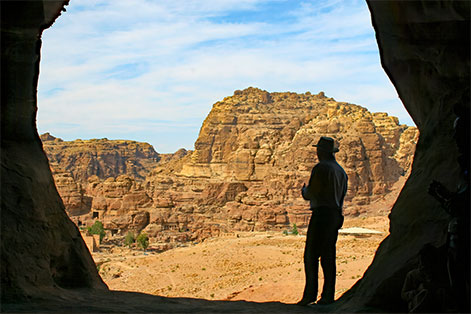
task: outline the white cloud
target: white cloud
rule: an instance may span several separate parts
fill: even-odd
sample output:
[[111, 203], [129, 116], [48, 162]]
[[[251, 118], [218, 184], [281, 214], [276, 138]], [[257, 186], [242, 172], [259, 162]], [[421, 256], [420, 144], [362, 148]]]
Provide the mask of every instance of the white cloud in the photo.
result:
[[[366, 4], [361, 1], [317, 1], [316, 5], [295, 1], [241, 0], [142, 1], [74, 0], [52, 28], [44, 31], [38, 101], [38, 125], [40, 132], [48, 131], [66, 139], [94, 137], [123, 138], [147, 141], [163, 152], [174, 151], [182, 146], [192, 150], [201, 123], [215, 102], [239, 89], [254, 86], [271, 91], [318, 92], [322, 90], [335, 99], [366, 106], [372, 111], [387, 111], [399, 116], [402, 123], [412, 123], [397, 97], [396, 93], [380, 66], [376, 43]], [[279, 12], [267, 12], [267, 18], [243, 20], [242, 11], [269, 10], [271, 3], [278, 5], [292, 4], [292, 9]], [[283, 15], [279, 21], [271, 16]], [[219, 17], [232, 16], [228, 21]]]

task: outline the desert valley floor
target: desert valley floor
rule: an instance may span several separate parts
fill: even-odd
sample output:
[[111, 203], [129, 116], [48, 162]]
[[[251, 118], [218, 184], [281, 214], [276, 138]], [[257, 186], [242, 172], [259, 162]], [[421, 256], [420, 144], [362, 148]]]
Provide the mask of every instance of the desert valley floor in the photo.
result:
[[[189, 297], [213, 300], [243, 300], [259, 302], [278, 301], [285, 303], [296, 303], [302, 294], [304, 284], [303, 255], [305, 236], [285, 235], [280, 232], [259, 232], [243, 233], [239, 232], [229, 236], [209, 239], [199, 244], [177, 248], [161, 253], [146, 252], [119, 247], [115, 247], [108, 252], [93, 253], [93, 257], [99, 268], [101, 276], [111, 290], [133, 291], [169, 297]], [[358, 280], [370, 264], [379, 244], [388, 235], [389, 221], [386, 215], [385, 216], [346, 218], [343, 228], [360, 227], [378, 231], [382, 234], [363, 235], [339, 234], [337, 245], [337, 274], [336, 299], [340, 296]], [[322, 274], [321, 269], [319, 278], [322, 285]]]

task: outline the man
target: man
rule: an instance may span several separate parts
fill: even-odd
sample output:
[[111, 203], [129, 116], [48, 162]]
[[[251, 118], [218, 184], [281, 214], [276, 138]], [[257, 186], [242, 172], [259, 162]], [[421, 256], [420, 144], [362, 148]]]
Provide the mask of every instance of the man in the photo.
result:
[[303, 198], [310, 201], [310, 207], [312, 214], [308, 228], [304, 256], [305, 274], [306, 282], [303, 296], [297, 305], [307, 305], [317, 300], [318, 286], [318, 267], [319, 257], [324, 275], [324, 283], [321, 298], [316, 304], [329, 304], [334, 302], [336, 274], [336, 244], [338, 232], [343, 223], [342, 207], [347, 188], [348, 178], [343, 168], [336, 162], [334, 154], [339, 151], [334, 145], [334, 140], [329, 137], [321, 137], [316, 146], [319, 163], [312, 170], [308, 186], [303, 185], [302, 192]]

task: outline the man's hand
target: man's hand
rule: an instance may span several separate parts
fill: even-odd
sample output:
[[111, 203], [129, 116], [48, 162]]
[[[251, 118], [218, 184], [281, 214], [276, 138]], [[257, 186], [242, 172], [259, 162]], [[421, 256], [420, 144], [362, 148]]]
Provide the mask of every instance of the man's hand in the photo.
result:
[[310, 201], [311, 200], [310, 189], [312, 189], [312, 187], [303, 183], [303, 185], [301, 189], [301, 194], [304, 200]]

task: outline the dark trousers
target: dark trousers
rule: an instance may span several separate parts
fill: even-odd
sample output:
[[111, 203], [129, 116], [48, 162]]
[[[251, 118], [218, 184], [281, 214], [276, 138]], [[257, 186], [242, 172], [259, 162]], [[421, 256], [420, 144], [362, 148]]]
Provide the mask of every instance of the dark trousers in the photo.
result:
[[338, 231], [343, 223], [343, 218], [338, 209], [326, 208], [316, 208], [312, 214], [308, 228], [304, 256], [304, 262], [306, 282], [303, 296], [303, 300], [308, 300], [312, 302], [317, 301], [318, 287], [318, 265], [320, 260], [324, 276], [324, 283], [321, 297], [326, 300], [333, 300], [335, 292], [336, 272], [336, 243], [338, 235]]

